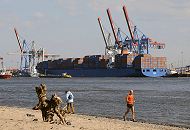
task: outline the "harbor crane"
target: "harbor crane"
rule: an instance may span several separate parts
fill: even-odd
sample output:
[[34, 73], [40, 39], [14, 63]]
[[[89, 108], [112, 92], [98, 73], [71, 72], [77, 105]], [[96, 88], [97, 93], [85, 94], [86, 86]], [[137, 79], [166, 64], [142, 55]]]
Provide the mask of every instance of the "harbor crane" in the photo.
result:
[[[100, 18], [98, 18], [99, 25], [106, 45], [107, 52], [108, 52], [112, 51], [113, 53], [111, 54], [128, 54], [132, 53], [143, 54], [149, 54], [149, 50], [150, 48], [157, 49], [163, 49], [165, 48], [165, 44], [156, 41], [151, 38], [148, 37], [137, 28], [137, 26], [132, 26], [130, 21], [126, 7], [127, 6], [123, 6], [123, 10], [127, 25], [130, 36], [127, 36], [126, 33], [124, 38], [123, 39], [121, 32], [122, 34], [121, 28], [117, 27], [117, 33], [116, 30], [109, 8], [107, 9], [107, 13], [111, 27], [114, 36], [115, 42], [115, 43], [112, 47], [108, 47], [108, 41], [105, 34], [103, 26], [100, 20]], [[110, 38], [110, 35], [109, 36]]]
[[45, 52], [43, 48], [37, 49], [36, 50], [35, 43], [33, 40], [31, 43], [28, 43], [25, 39], [23, 40], [22, 41], [15, 27], [14, 30], [19, 47], [20, 51], [20, 75], [23, 76], [32, 76], [32, 77], [37, 75], [37, 72], [35, 68], [37, 63], [42, 62], [40, 61], [44, 61], [45, 58], [53, 57], [51, 58], [59, 57], [59, 55], [49, 54], [45, 54]]

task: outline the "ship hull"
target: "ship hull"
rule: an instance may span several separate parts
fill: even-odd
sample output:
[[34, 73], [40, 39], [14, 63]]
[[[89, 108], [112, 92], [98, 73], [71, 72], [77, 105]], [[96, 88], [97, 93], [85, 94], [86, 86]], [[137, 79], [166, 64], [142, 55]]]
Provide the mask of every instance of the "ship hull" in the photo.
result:
[[6, 74], [0, 74], [0, 79], [9, 79], [13, 76], [12, 75]]
[[61, 77], [65, 72], [73, 77], [162, 77], [166, 75], [166, 58], [164, 57], [152, 57], [151, 55], [145, 54], [141, 55], [137, 54], [133, 53], [135, 54], [122, 54], [124, 55], [119, 54], [115, 56], [115, 61], [110, 63], [110, 59], [108, 56], [104, 55], [96, 55], [86, 56], [82, 58], [71, 58], [52, 60], [44, 61], [38, 64], [36, 68], [38, 72], [39, 73], [46, 76], [56, 76]]
[[[62, 70], [58, 69], [52, 69], [45, 70], [42, 72], [40, 73], [44, 73], [48, 78], [48, 74], [51, 78], [51, 76], [56, 77], [62, 77], [60, 76], [64, 73], [67, 73], [71, 75], [73, 77], [159, 77], [167, 75], [164, 69], [156, 69], [156, 71], [155, 73], [155, 69], [146, 69], [150, 71], [145, 71], [144, 73], [144, 69], [125, 68], [119, 68], [121, 69], [115, 68], [111, 68], [109, 69], [66, 69]], [[162, 70], [164, 71], [159, 71]]]

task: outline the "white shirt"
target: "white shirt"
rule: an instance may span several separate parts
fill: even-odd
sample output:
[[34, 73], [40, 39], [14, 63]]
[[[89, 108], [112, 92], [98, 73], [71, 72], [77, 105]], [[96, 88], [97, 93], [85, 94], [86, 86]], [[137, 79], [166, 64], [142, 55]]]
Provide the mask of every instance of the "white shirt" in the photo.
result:
[[[69, 103], [73, 103], [74, 96], [73, 95], [69, 90], [66, 94], [66, 102]], [[68, 98], [69, 96], [70, 94], [72, 98], [70, 99]]]

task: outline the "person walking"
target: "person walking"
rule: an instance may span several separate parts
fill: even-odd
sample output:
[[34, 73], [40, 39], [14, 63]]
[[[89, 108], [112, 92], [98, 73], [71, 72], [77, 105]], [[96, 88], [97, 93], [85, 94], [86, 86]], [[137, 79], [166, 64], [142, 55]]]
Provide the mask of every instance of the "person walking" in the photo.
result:
[[74, 99], [74, 98], [73, 94], [69, 91], [65, 91], [66, 96], [67, 108], [68, 113], [74, 114], [75, 113], [74, 108], [74, 103], [73, 105]]
[[130, 90], [128, 94], [125, 98], [125, 101], [127, 105], [127, 110], [124, 114], [124, 116], [123, 117], [125, 122], [126, 118], [126, 117], [130, 110], [131, 110], [132, 114], [132, 121], [135, 122], [136, 121], [135, 118], [135, 112], [134, 105], [135, 101], [134, 94], [133, 90]]

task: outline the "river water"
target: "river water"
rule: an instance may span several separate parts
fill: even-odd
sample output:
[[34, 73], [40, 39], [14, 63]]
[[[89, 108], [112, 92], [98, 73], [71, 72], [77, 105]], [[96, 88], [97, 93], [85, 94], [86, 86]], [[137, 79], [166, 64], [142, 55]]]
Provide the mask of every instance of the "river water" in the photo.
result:
[[[53, 93], [57, 93], [65, 101], [65, 90], [71, 90], [74, 95], [74, 101], [76, 113], [90, 115], [102, 116], [121, 119], [126, 109], [126, 106], [124, 102], [124, 98], [127, 94], [128, 90], [133, 89], [134, 91], [136, 102], [135, 101], [136, 119], [139, 121], [154, 123], [173, 125], [178, 126], [182, 126], [190, 128], [190, 78], [73, 78], [69, 79], [57, 78], [13, 78], [9, 80], [0, 80], [0, 106], [15, 106], [20, 107], [31, 108], [37, 104], [38, 100], [35, 91], [35, 86], [39, 86], [40, 83], [46, 83], [48, 90], [48, 98], [50, 98]], [[128, 118], [132, 117], [129, 113]]]

